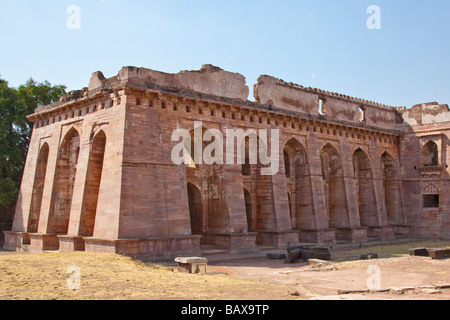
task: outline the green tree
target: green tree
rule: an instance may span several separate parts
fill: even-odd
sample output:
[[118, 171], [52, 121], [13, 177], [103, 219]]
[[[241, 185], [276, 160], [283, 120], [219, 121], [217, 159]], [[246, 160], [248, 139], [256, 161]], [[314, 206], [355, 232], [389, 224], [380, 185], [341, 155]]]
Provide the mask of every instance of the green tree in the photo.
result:
[[28, 121], [27, 116], [33, 113], [36, 108], [55, 102], [66, 93], [66, 87], [62, 85], [53, 86], [48, 82], [38, 83], [31, 79], [17, 89], [9, 87], [8, 82], [4, 80], [0, 79], [0, 206], [8, 208], [15, 205], [19, 190], [32, 131], [33, 125]]

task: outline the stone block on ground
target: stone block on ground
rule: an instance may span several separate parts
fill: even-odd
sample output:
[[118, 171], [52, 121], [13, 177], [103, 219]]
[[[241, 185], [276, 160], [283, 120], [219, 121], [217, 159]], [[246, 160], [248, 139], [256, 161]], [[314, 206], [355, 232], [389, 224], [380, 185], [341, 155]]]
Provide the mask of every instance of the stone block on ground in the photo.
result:
[[327, 261], [331, 260], [331, 253], [328, 247], [307, 247], [302, 250], [302, 258], [304, 261], [308, 261], [310, 259], [318, 259]]
[[186, 273], [199, 274], [203, 274], [207, 273], [207, 265], [208, 261], [207, 258], [197, 257], [181, 257], [175, 259], [175, 263], [176, 261], [178, 265], [178, 272]]
[[411, 256], [427, 257], [431, 256], [426, 248], [416, 248], [414, 249], [410, 249], [409, 252]]
[[428, 252], [429, 252], [429, 256], [433, 259], [441, 259], [450, 258], [450, 249], [429, 249]]
[[378, 254], [374, 253], [371, 253], [367, 254], [361, 255], [360, 260], [369, 260], [378, 259]]
[[286, 259], [285, 258], [285, 263], [288, 264], [294, 263], [300, 260], [302, 255], [302, 250], [300, 249], [294, 249], [296, 250], [291, 250], [288, 255]]
[[287, 250], [288, 252], [289, 253], [294, 250], [303, 250], [306, 246], [299, 243], [290, 243], [288, 246]]
[[287, 258], [287, 252], [282, 250], [278, 250], [274, 251], [271, 251], [267, 253], [267, 257], [270, 259], [275, 260], [283, 260]]

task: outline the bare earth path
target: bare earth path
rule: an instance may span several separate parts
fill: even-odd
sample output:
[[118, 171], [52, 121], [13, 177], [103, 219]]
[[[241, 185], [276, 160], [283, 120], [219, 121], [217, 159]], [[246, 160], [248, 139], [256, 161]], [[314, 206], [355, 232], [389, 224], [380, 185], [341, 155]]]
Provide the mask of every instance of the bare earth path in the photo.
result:
[[[408, 256], [409, 248], [423, 247], [434, 248], [449, 248], [450, 241], [428, 241], [426, 242], [416, 242], [357, 249], [332, 250], [332, 264], [318, 268], [311, 267], [305, 262], [289, 265], [279, 260], [269, 260], [265, 258], [245, 259], [225, 262], [213, 263], [209, 270], [221, 271], [242, 279], [251, 279], [284, 285], [292, 286], [301, 298], [314, 299], [410, 299], [421, 299], [446, 300], [450, 299], [450, 273], [450, 259], [434, 260], [430, 258]], [[368, 286], [374, 285], [375, 270], [379, 270], [379, 292], [368, 292]], [[362, 261], [358, 260], [361, 254], [376, 252], [380, 259]], [[338, 295], [342, 292], [356, 292], [351, 294]]]

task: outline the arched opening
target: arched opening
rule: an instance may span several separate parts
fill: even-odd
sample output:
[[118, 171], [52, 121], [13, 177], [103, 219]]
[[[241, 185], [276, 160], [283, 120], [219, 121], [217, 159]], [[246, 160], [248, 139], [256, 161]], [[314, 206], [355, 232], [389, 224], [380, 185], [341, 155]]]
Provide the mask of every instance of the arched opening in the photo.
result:
[[73, 192], [77, 168], [78, 158], [77, 150], [80, 146], [80, 137], [77, 131], [72, 128], [66, 135], [60, 147], [56, 168], [51, 204], [48, 223], [48, 234], [53, 234], [66, 235], [68, 231]]
[[247, 221], [248, 229], [249, 232], [253, 232], [254, 231], [253, 226], [253, 211], [251, 199], [251, 196], [248, 190], [246, 189], [244, 189], [245, 204]]
[[199, 190], [195, 185], [189, 183], [187, 184], [188, 192], [188, 197], [190, 217], [192, 234], [195, 235], [202, 235], [204, 230], [203, 229], [203, 212], [201, 194]]
[[284, 148], [284, 162], [286, 177], [289, 206], [292, 228], [295, 229], [312, 229], [314, 226], [314, 218], [312, 212], [311, 189], [309, 168], [307, 161], [306, 151], [302, 144], [297, 139], [292, 139], [287, 142]]
[[284, 155], [285, 169], [285, 173], [287, 178], [291, 178], [291, 168], [289, 156], [288, 152], [285, 149], [284, 151]]
[[381, 162], [383, 177], [383, 181], [385, 201], [388, 220], [390, 225], [399, 225], [403, 224], [401, 196], [400, 189], [400, 183], [396, 164], [394, 158], [388, 153], [386, 152], [382, 155]]
[[27, 232], [32, 233], [37, 233], [40, 216], [42, 200], [45, 182], [48, 161], [49, 151], [49, 146], [46, 142], [41, 148], [38, 158], [36, 168], [32, 196], [30, 213], [28, 223]]
[[347, 206], [345, 189], [344, 184], [343, 169], [340, 156], [337, 150], [328, 143], [321, 151], [322, 177], [326, 206], [330, 228], [343, 228], [349, 226], [348, 210]]
[[[241, 145], [237, 145], [240, 149], [242, 162], [242, 176], [250, 176], [252, 173], [252, 166], [256, 165], [258, 161], [258, 146], [259, 140], [255, 133], [251, 133], [245, 136], [243, 140], [241, 140]], [[240, 139], [238, 137], [238, 144]]]
[[83, 204], [80, 223], [80, 227], [79, 236], [92, 237], [94, 233], [95, 220], [97, 211], [98, 200], [103, 169], [106, 144], [106, 134], [101, 130], [94, 138], [91, 148], [86, 179], [85, 190], [83, 200]]
[[365, 152], [360, 149], [354, 152], [353, 161], [355, 185], [355, 199], [357, 199], [361, 225], [367, 227], [374, 227], [379, 226], [376, 208], [377, 208], [376, 204], [373, 177], [369, 159]]
[[[186, 147], [186, 157], [191, 161], [186, 163], [186, 180], [193, 185], [198, 186], [199, 192], [202, 196], [203, 213], [202, 211], [203, 219], [202, 228], [197, 230], [198, 233], [200, 229], [204, 233], [208, 232], [211, 233], [223, 232], [229, 228], [228, 212], [226, 209], [227, 204], [224, 195], [224, 185], [223, 176], [219, 175], [222, 170], [221, 164], [216, 161], [206, 161], [219, 156], [220, 150], [218, 149], [220, 144], [216, 140], [215, 136], [211, 137], [215, 140], [208, 142], [202, 140], [207, 134], [207, 130], [204, 126], [200, 128], [196, 128], [190, 131], [190, 135], [185, 139]], [[211, 238], [205, 237], [204, 242], [210, 242]], [[199, 206], [195, 212], [200, 212]], [[200, 199], [198, 196], [194, 199]], [[195, 143], [196, 137], [198, 141]]]
[[439, 164], [439, 157], [438, 146], [435, 142], [431, 141], [430, 141], [424, 146], [423, 153], [423, 165], [426, 167], [438, 166]]

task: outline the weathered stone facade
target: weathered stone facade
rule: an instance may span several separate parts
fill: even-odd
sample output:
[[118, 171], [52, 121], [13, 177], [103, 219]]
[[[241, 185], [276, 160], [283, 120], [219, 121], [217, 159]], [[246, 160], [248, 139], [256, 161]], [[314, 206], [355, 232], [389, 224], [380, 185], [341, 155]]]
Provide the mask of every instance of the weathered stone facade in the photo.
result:
[[[370, 239], [392, 239], [397, 236], [450, 237], [450, 220], [449, 215], [447, 149], [450, 126], [450, 113], [446, 105], [429, 104], [416, 106], [409, 110], [293, 84], [268, 76], [261, 76], [254, 88], [255, 103], [248, 100], [249, 90], [243, 76], [208, 65], [199, 70], [170, 74], [134, 67], [124, 67], [115, 78], [106, 79], [101, 72], [94, 73], [88, 88], [68, 94], [57, 103], [39, 109], [28, 118], [35, 123], [12, 231], [6, 233], [5, 249], [20, 250], [25, 246], [32, 251], [52, 250], [113, 252], [140, 258], [169, 258], [179, 255], [200, 255], [202, 243], [230, 250], [253, 249], [259, 245], [285, 247], [291, 242], [332, 243], [339, 241], [364, 242]], [[194, 130], [194, 121], [201, 121], [205, 129], [280, 129], [280, 169], [276, 175], [261, 175], [261, 165], [247, 164], [175, 165], [170, 157], [173, 149], [172, 133], [177, 129]]]

